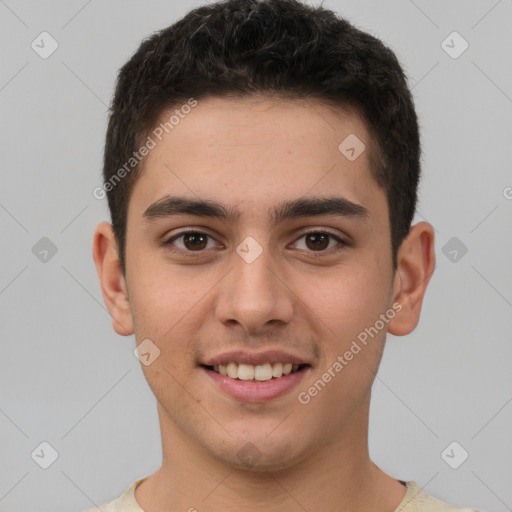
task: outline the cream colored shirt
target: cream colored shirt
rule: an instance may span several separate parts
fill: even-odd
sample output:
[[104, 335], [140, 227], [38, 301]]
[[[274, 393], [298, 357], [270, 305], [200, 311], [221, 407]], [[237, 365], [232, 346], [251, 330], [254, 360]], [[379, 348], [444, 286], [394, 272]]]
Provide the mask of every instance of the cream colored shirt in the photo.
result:
[[[393, 512], [478, 512], [472, 509], [454, 507], [427, 494], [413, 481], [408, 481], [406, 484], [406, 494], [400, 504]], [[136, 501], [134, 493], [136, 486], [144, 480], [144, 478], [133, 483], [123, 495], [112, 501], [101, 506], [101, 508], [91, 508], [85, 512], [145, 512]]]

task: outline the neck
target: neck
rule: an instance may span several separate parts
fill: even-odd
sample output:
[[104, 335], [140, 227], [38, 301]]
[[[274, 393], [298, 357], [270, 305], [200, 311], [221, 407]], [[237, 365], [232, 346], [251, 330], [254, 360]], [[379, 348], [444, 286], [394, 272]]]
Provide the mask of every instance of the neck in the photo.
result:
[[140, 506], [147, 512], [166, 512], [204, 510], [229, 512], [243, 510], [247, 511], [288, 512], [299, 510], [331, 510], [339, 512], [348, 512], [352, 510], [392, 512], [397, 508], [405, 494], [405, 487], [387, 475], [370, 461], [367, 440], [368, 413], [353, 419], [338, 439], [329, 440], [285, 469], [261, 472], [233, 468], [201, 449], [159, 409], [160, 422], [162, 434], [163, 460], [162, 467], [138, 486], [135, 495]]

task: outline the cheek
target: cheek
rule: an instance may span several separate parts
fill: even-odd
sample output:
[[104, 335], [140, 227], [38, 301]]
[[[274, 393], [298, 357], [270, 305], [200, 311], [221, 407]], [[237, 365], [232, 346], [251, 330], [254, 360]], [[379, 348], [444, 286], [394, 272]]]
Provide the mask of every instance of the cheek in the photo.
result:
[[327, 275], [310, 279], [298, 279], [296, 290], [307, 310], [313, 313], [312, 318], [317, 318], [323, 332], [329, 333], [329, 338], [334, 338], [341, 348], [345, 342], [352, 339], [366, 328], [374, 324], [380, 314], [385, 312], [388, 307], [390, 285], [391, 281], [387, 282], [387, 276], [377, 267], [360, 263], [343, 266]]
[[177, 337], [177, 333], [182, 331], [186, 327], [189, 316], [200, 310], [200, 304], [215, 283], [213, 276], [197, 276], [198, 270], [192, 268], [174, 269], [162, 262], [153, 262], [153, 264], [138, 265], [139, 270], [131, 283], [130, 290], [130, 302], [134, 318], [136, 332], [143, 336], [163, 341]]
[[317, 370], [305, 387], [305, 392], [311, 385], [313, 394], [317, 393], [312, 409], [318, 408], [318, 414], [325, 408], [331, 408], [333, 403], [338, 404], [335, 410], [341, 417], [361, 400], [370, 387], [379, 364], [384, 344], [386, 329], [373, 329], [376, 323], [389, 307], [387, 275], [377, 267], [361, 262], [340, 268], [338, 273], [316, 279], [312, 282], [303, 281], [299, 292], [305, 303], [305, 311], [314, 323], [313, 327], [322, 347], [322, 357]]
[[193, 385], [188, 381], [190, 369], [196, 365], [198, 357], [197, 350], [197, 334], [199, 326], [204, 325], [208, 320], [207, 316], [211, 311], [209, 305], [211, 298], [209, 294], [220, 278], [210, 274], [199, 275], [198, 267], [171, 269], [169, 265], [155, 263], [148, 266], [135, 277], [130, 290], [130, 301], [133, 314], [135, 334], [138, 344], [148, 338], [159, 348], [159, 357], [149, 366], [142, 366], [146, 379], [157, 397], [163, 400], [172, 395], [176, 400], [183, 391], [180, 385], [187, 381], [189, 387]]

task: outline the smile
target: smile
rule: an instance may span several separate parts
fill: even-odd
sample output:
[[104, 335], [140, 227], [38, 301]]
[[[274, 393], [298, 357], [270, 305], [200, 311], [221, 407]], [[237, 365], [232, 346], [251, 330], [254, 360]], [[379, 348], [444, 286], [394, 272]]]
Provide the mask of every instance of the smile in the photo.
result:
[[238, 401], [255, 403], [269, 401], [292, 392], [312, 369], [309, 364], [275, 363], [266, 363], [255, 365], [231, 362], [223, 365], [201, 365], [204, 374], [217, 389]]
[[308, 365], [303, 365], [288, 363], [267, 363], [259, 365], [243, 364], [239, 364], [231, 362], [226, 365], [205, 366], [206, 368], [224, 376], [234, 379], [246, 381], [267, 381], [273, 379], [280, 378], [284, 375], [296, 372]]

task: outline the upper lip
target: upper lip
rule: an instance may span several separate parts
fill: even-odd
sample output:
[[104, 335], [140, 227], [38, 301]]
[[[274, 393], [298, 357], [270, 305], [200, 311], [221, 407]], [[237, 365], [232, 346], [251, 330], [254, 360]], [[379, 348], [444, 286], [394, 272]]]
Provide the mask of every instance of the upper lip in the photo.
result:
[[238, 364], [261, 365], [267, 363], [289, 363], [301, 365], [308, 363], [301, 358], [297, 356], [281, 350], [268, 350], [256, 353], [243, 350], [234, 350], [213, 357], [202, 363], [205, 366], [227, 365], [229, 363], [233, 362]]

